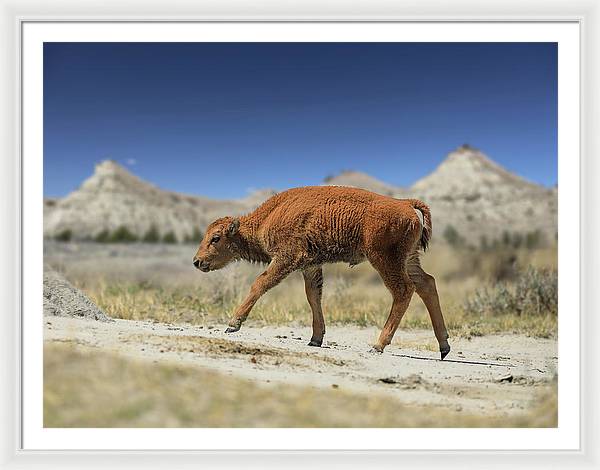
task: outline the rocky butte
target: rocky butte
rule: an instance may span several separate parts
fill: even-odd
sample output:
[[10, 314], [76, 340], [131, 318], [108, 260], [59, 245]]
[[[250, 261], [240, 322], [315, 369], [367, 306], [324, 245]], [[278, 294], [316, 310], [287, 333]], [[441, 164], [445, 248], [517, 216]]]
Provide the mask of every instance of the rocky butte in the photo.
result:
[[[435, 171], [416, 182], [409, 188], [401, 188], [356, 171], [345, 171], [338, 175], [327, 179], [324, 184], [360, 187], [397, 198], [416, 197], [428, 203], [432, 209], [434, 241], [442, 241], [444, 232], [450, 226], [467, 242], [478, 247], [483, 236], [490, 241], [501, 239], [504, 232], [526, 234], [539, 231], [546, 241], [554, 241], [557, 233], [557, 188], [548, 188], [528, 181], [498, 165], [480, 151], [468, 145], [464, 145], [448, 154]], [[53, 237], [68, 229], [76, 239], [94, 238], [103, 231], [113, 231], [123, 226], [140, 238], [154, 226], [161, 236], [171, 231], [179, 242], [189, 238], [197, 231], [202, 231], [215, 218], [225, 215], [238, 215], [252, 210], [275, 192], [269, 189], [257, 191], [242, 199], [220, 200], [163, 190], [135, 176], [114, 161], [104, 161], [96, 166], [94, 174], [77, 189], [64, 198], [44, 200], [44, 236]]]

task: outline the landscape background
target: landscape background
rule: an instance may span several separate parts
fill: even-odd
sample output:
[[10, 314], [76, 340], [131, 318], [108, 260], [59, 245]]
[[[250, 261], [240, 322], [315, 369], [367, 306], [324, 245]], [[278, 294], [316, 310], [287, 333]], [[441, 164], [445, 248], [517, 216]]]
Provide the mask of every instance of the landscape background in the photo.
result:
[[[435, 171], [421, 178], [408, 188], [397, 187], [358, 171], [347, 170], [312, 183], [358, 187], [397, 198], [416, 198], [426, 201], [436, 215], [436, 228], [447, 242], [485, 249], [499, 244], [526, 245], [531, 248], [550, 245], [557, 240], [557, 187], [549, 188], [527, 181], [501, 167], [480, 151], [466, 144], [448, 154]], [[241, 199], [221, 200], [166, 191], [142, 180], [114, 161], [107, 160], [97, 165], [93, 175], [84, 181], [80, 187], [63, 198], [44, 199], [44, 236], [67, 240], [72, 239], [95, 241], [137, 241], [198, 242], [207, 225], [219, 216], [238, 215], [251, 211], [277, 191], [270, 188], [258, 190]]]
[[[45, 44], [44, 194], [45, 426], [556, 426], [557, 302], [556, 48], [553, 44], [213, 45], [59, 44]], [[300, 274], [293, 274], [259, 301], [238, 337], [224, 336], [221, 329], [264, 267], [237, 263], [217, 272], [201, 274], [190, 263], [207, 224], [219, 216], [246, 214], [276, 192], [293, 186], [321, 184], [357, 186], [397, 198], [417, 197], [431, 206], [433, 221], [432, 248], [422, 257], [423, 267], [435, 277], [453, 349], [446, 362], [432, 361], [437, 348], [426, 309], [415, 296], [386, 357], [370, 358], [365, 353], [388, 315], [391, 297], [368, 262], [355, 267], [326, 266], [323, 304], [327, 327], [326, 348], [306, 352], [311, 318]], [[388, 400], [405, 411], [397, 416], [386, 412]], [[244, 390], [266, 406], [239, 399]], [[314, 414], [314, 409], [338, 409]]]

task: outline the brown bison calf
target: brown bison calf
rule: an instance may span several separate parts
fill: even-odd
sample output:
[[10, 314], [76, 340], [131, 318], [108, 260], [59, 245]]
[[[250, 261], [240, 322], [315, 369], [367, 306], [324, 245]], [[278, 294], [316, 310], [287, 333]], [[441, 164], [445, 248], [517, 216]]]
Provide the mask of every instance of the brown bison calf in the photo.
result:
[[418, 249], [426, 249], [431, 233], [431, 220], [429, 208], [421, 201], [412, 199], [400, 200], [356, 188], [329, 186], [293, 188], [273, 196], [248, 215], [237, 218], [229, 217], [220, 218], [210, 224], [193, 260], [194, 266], [204, 272], [220, 269], [235, 259], [269, 263], [265, 271], [254, 281], [249, 294], [233, 315], [226, 333], [238, 331], [252, 308], [261, 296], [295, 270], [302, 270], [307, 298], [313, 313], [313, 331], [309, 346], [321, 346], [325, 331], [321, 302], [323, 278], [321, 266], [325, 263], [346, 262], [352, 266], [367, 259], [379, 273], [393, 297], [391, 311], [373, 351], [380, 352], [390, 343], [415, 290], [424, 302], [428, 310], [443, 360], [450, 350], [447, 333], [440, 306], [434, 278], [420, 267]]

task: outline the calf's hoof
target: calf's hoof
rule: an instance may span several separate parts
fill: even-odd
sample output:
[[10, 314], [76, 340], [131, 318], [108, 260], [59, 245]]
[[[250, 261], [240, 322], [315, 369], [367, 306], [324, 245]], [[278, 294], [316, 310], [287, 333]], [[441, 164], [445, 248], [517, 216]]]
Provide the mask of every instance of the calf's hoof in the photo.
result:
[[448, 343], [441, 345], [440, 346], [440, 350], [441, 360], [443, 360], [449, 353], [451, 349]]
[[368, 352], [371, 354], [382, 354], [384, 349], [379, 346], [373, 346]]
[[312, 338], [311, 337], [310, 343], [309, 341], [308, 346], [321, 347], [322, 345], [323, 340], [322, 339], [320, 340]]
[[231, 333], [239, 331], [240, 327], [241, 326], [229, 326], [225, 331], [225, 333]]

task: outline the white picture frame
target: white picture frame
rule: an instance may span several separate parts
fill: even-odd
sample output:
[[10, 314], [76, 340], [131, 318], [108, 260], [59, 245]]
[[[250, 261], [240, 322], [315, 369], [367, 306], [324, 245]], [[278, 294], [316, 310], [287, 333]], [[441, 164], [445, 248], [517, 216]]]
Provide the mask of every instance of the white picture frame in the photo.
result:
[[[598, 379], [592, 358], [597, 357], [598, 348], [593, 336], [598, 330], [598, 320], [593, 316], [598, 299], [592, 285], [598, 264], [598, 253], [592, 242], [598, 233], [597, 221], [592, 214], [598, 196], [594, 183], [598, 168], [591, 155], [598, 149], [598, 138], [593, 131], [593, 118], [600, 112], [598, 94], [592, 87], [598, 80], [597, 7], [593, 1], [557, 2], [547, 4], [528, 2], [510, 5], [487, 1], [485, 7], [476, 2], [459, 0], [450, 7], [430, 1], [399, 5], [382, 2], [357, 2], [351, 7], [334, 2], [285, 7], [269, 2], [253, 3], [252, 8], [237, 1], [223, 5], [216, 2], [167, 4], [162, 2], [123, 2], [107, 13], [100, 2], [90, 2], [84, 6], [58, 2], [48, 5], [26, 1], [3, 1], [2, 19], [3, 29], [2, 63], [6, 65], [0, 75], [5, 105], [2, 110], [2, 144], [5, 148], [0, 164], [6, 225], [2, 235], [3, 270], [0, 291], [5, 314], [2, 318], [5, 368], [1, 389], [2, 452], [0, 462], [8, 468], [45, 464], [50, 467], [110, 467], [139, 466], [160, 468], [199, 464], [209, 466], [286, 467], [315, 464], [329, 466], [341, 464], [359, 466], [392, 465], [401, 458], [403, 464], [463, 466], [468, 458], [482, 465], [491, 463], [532, 467], [558, 463], [593, 467], [599, 464], [593, 443], [598, 434], [593, 424], [598, 412], [592, 400], [598, 388]], [[66, 449], [47, 452], [22, 449], [20, 397], [22, 392], [22, 327], [19, 314], [21, 306], [23, 235], [21, 231], [22, 166], [21, 113], [21, 44], [23, 24], [33, 21], [82, 21], [94, 21], [282, 21], [392, 21], [405, 22], [428, 21], [444, 22], [567, 21], [579, 23], [581, 34], [581, 155], [580, 159], [581, 255], [580, 259], [581, 383], [581, 434], [580, 449], [560, 452], [526, 452], [446, 451], [442, 453], [397, 451], [393, 452], [267, 451], [222, 452], [124, 451], [73, 452]]]

